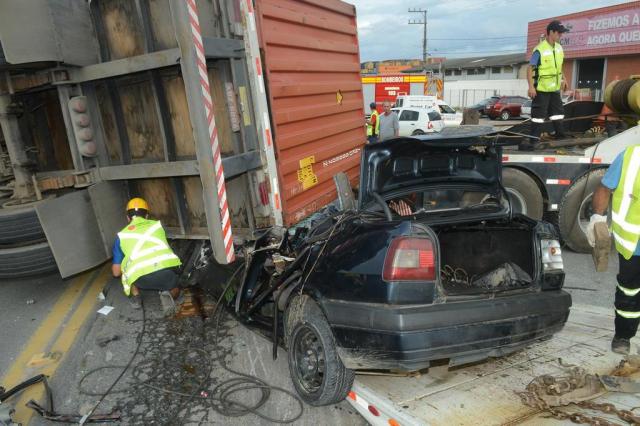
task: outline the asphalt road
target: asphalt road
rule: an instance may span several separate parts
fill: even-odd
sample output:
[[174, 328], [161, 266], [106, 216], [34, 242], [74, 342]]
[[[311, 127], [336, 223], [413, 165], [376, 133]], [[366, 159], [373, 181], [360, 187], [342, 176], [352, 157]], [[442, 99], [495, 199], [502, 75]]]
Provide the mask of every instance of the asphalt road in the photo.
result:
[[[218, 342], [212, 332], [215, 328], [209, 319], [204, 322], [199, 318], [167, 321], [158, 317], [159, 304], [155, 294], [146, 299], [147, 322], [139, 353], [133, 365], [113, 392], [100, 406], [97, 412], [104, 413], [116, 407], [133, 423], [157, 424], [166, 421], [184, 424], [272, 424], [266, 420], [255, 417], [226, 418], [217, 412], [204, 400], [167, 395], [167, 390], [176, 390], [191, 394], [198, 381], [203, 379], [207, 365], [212, 367], [213, 384], [220, 383], [234, 376], [220, 367], [221, 356], [231, 368], [256, 375], [273, 385], [292, 391], [285, 351], [280, 350], [276, 362], [271, 359], [271, 346], [268, 341], [231, 320], [223, 321]], [[75, 344], [63, 360], [50, 381], [58, 411], [86, 413], [98, 399], [97, 395], [102, 394], [127, 363], [137, 346], [142, 325], [141, 312], [130, 306], [122, 295], [116, 280], [109, 280], [107, 299], [96, 303], [84, 325], [78, 328]], [[42, 320], [69, 284], [54, 274], [30, 280], [3, 281], [0, 302], [0, 378], [4, 375]], [[563, 255], [566, 274], [565, 288], [572, 294], [574, 303], [611, 307], [616, 284], [617, 258], [611, 258], [609, 272], [596, 274], [590, 256], [565, 251]], [[306, 425], [328, 424], [343, 425], [365, 424], [347, 402], [335, 406], [316, 408], [305, 406], [303, 415], [295, 424]], [[262, 413], [275, 417], [296, 416], [297, 407], [292, 398], [278, 391], [273, 391]], [[115, 310], [105, 317], [94, 312], [104, 305], [114, 306]], [[140, 384], [151, 379], [160, 389], [153, 389]], [[31, 425], [50, 424], [38, 418], [33, 418]], [[247, 401], [258, 397], [254, 391], [248, 394]], [[115, 366], [106, 370], [93, 371], [104, 366]], [[188, 356], [184, 349], [192, 350]], [[26, 303], [33, 298], [34, 304]], [[14, 385], [0, 382], [4, 386]]]
[[4, 374], [13, 363], [29, 338], [48, 314], [56, 301], [68, 286], [69, 282], [64, 282], [57, 273], [34, 278], [15, 280], [0, 279], [0, 377], [4, 377]]

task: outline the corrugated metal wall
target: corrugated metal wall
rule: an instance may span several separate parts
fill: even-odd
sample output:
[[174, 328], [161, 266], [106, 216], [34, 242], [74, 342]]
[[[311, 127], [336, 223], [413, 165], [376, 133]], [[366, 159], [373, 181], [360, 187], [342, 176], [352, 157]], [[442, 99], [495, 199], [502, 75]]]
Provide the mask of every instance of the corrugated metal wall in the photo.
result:
[[285, 224], [293, 224], [336, 198], [333, 176], [340, 171], [347, 172], [353, 183], [357, 182], [361, 148], [365, 140], [363, 101], [355, 10], [354, 6], [335, 0], [318, 1], [282, 0], [259, 0], [257, 4], [262, 47], [265, 55], [265, 64], [279, 172]]

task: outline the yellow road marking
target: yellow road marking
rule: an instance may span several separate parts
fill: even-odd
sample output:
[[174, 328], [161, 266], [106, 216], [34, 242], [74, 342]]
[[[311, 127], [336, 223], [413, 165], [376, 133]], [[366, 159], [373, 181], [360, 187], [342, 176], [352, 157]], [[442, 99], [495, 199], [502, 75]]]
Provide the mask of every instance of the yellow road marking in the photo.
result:
[[25, 379], [24, 374], [25, 366], [34, 354], [44, 352], [51, 338], [52, 329], [63, 321], [69, 311], [81, 294], [91, 274], [90, 272], [81, 275], [75, 278], [61, 296], [51, 310], [47, 317], [43, 320], [38, 328], [27, 343], [24, 349], [2, 379], [3, 386], [8, 389], [16, 385]]
[[[110, 277], [110, 274], [106, 273], [107, 268], [103, 266], [97, 270], [86, 273], [75, 279], [71, 285], [56, 304], [53, 310], [38, 329], [25, 349], [17, 359], [7, 377], [11, 375], [12, 381], [3, 381], [7, 388], [16, 384], [25, 379], [23, 376], [26, 363], [34, 353], [43, 352], [50, 342], [52, 327], [64, 327], [51, 347], [50, 351], [62, 353], [62, 357], [58, 362], [45, 366], [32, 372], [31, 376], [38, 374], [53, 375], [74, 342], [78, 332], [93, 309], [98, 295]], [[31, 399], [39, 401], [44, 393], [44, 389], [41, 385], [37, 385], [24, 391], [15, 405], [16, 412], [14, 416], [16, 422], [29, 424], [34, 411], [24, 406]], [[93, 282], [82, 298], [71, 316], [64, 325], [63, 321], [88, 283]]]

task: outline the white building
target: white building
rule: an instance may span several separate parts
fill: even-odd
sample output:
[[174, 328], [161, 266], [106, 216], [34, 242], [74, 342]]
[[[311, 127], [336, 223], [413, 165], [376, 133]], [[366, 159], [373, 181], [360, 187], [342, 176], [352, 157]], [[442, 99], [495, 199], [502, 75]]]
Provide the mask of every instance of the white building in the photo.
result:
[[[473, 105], [483, 99], [496, 95], [501, 96], [512, 95], [527, 96], [528, 83], [526, 79], [528, 59], [524, 53], [503, 55], [448, 59], [442, 64], [442, 70], [444, 74], [444, 100], [453, 107], [463, 108]], [[440, 68], [439, 64], [429, 64], [425, 70], [429, 72], [439, 73]], [[402, 71], [406, 73], [415, 73], [426, 72], [423, 67]]]

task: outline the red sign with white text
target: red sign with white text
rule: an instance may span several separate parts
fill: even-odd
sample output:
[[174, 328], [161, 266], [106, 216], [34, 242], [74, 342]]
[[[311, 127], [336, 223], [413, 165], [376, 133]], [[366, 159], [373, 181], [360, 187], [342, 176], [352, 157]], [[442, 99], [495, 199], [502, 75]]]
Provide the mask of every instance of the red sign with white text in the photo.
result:
[[380, 103], [385, 101], [389, 101], [392, 103], [394, 103], [398, 95], [403, 94], [410, 94], [410, 83], [401, 82], [382, 82], [380, 83], [375, 83], [375, 102]]

